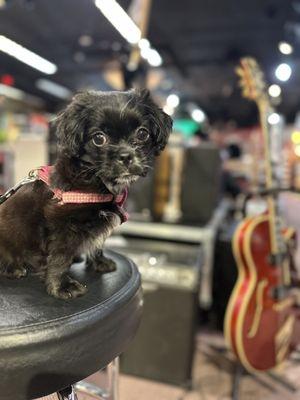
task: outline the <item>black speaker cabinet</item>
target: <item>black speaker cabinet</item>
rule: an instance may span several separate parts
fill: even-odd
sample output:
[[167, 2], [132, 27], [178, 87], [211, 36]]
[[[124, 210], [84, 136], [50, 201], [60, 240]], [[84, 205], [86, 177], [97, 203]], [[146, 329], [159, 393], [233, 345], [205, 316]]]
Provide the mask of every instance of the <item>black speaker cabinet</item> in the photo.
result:
[[176, 385], [188, 387], [191, 381], [191, 375], [194, 347], [195, 332], [197, 317], [197, 302], [199, 285], [199, 245], [190, 245], [149, 240], [142, 240], [132, 239], [132, 250], [128, 241], [124, 249], [108, 246], [134, 259], [141, 273], [144, 295], [144, 305], [142, 321], [136, 337], [127, 350], [121, 357], [121, 371], [126, 374], [130, 374], [149, 379]]
[[222, 330], [223, 326], [224, 318], [228, 302], [237, 278], [237, 268], [232, 249], [232, 239], [237, 226], [237, 221], [228, 221], [226, 225], [222, 226], [216, 238], [214, 259], [213, 280], [213, 298], [212, 313], [216, 324], [216, 328]]
[[150, 216], [153, 207], [154, 191], [154, 174], [151, 170], [146, 177], [139, 178], [138, 182], [132, 184], [129, 191], [129, 195], [126, 204], [126, 208], [130, 214], [144, 214]]

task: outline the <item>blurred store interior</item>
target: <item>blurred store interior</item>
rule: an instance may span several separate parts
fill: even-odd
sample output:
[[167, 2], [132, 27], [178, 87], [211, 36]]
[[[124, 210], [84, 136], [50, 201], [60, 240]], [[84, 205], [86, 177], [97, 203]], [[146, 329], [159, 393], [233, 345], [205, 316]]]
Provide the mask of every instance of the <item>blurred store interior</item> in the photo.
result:
[[[55, 163], [57, 141], [54, 120], [77, 92], [86, 90], [109, 91], [147, 87], [157, 104], [173, 118], [173, 130], [166, 148], [156, 161], [149, 175], [132, 184], [126, 206], [131, 218], [106, 241], [106, 247], [126, 255], [134, 261], [141, 273], [144, 296], [143, 318], [138, 333], [121, 358], [120, 400], [297, 399], [300, 394], [300, 356], [291, 332], [295, 333], [299, 316], [291, 311], [297, 309], [300, 266], [300, 248], [296, 240], [300, 225], [300, 0], [294, 0], [75, 0], [0, 0], [0, 189], [2, 194], [26, 176], [31, 169]], [[279, 279], [284, 262], [291, 277], [278, 288], [265, 290], [266, 281]], [[249, 226], [257, 216], [268, 218], [265, 226], [254, 235]], [[276, 249], [272, 228], [283, 238], [284, 250]], [[273, 362], [266, 367], [256, 366], [269, 357]], [[285, 347], [277, 347], [280, 334], [284, 336]], [[284, 240], [286, 230], [293, 230], [292, 239]], [[256, 356], [253, 362], [245, 355], [248, 351]], [[281, 226], [276, 230], [272, 224], [281, 219]], [[79, 400], [92, 398], [78, 392]], [[265, 256], [263, 245], [271, 247]], [[101, 380], [100, 376], [94, 375], [91, 380]], [[243, 232], [236, 228], [244, 224]], [[224, 334], [224, 317], [227, 312]]]

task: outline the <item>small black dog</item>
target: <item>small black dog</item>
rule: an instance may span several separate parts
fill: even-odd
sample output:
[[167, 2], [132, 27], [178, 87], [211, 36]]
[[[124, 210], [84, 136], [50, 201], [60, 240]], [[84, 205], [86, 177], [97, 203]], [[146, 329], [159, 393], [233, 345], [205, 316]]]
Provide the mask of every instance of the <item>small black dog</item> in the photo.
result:
[[[45, 281], [47, 292], [54, 297], [66, 299], [83, 295], [87, 290], [85, 286], [70, 277], [67, 273], [75, 256], [84, 251], [88, 256], [88, 266], [102, 273], [115, 270], [113, 261], [104, 257], [101, 249], [105, 240], [123, 217], [120, 206], [113, 199], [121, 196], [130, 183], [145, 175], [153, 159], [166, 145], [172, 126], [172, 119], [154, 104], [147, 90], [132, 90], [127, 92], [99, 92], [91, 91], [77, 94], [69, 106], [58, 117], [55, 124], [59, 141], [57, 161], [51, 171], [48, 185], [41, 178], [22, 186], [0, 206], [0, 275], [12, 278], [19, 278], [25, 276], [28, 269], [39, 274]], [[56, 192], [107, 195], [111, 201], [90, 203], [64, 203], [55, 196]]]

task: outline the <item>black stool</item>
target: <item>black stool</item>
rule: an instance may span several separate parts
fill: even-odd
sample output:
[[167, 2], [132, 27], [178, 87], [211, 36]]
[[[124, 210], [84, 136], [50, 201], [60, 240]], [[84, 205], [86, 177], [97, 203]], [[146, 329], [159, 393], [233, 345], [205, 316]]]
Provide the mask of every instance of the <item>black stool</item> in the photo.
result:
[[[71, 270], [72, 276], [87, 284], [89, 289], [86, 295], [80, 298], [64, 301], [53, 298], [46, 294], [44, 284], [36, 277], [30, 276], [20, 281], [12, 281], [4, 278], [0, 278], [0, 400], [28, 400], [58, 392], [58, 398], [63, 399], [77, 398], [68, 387], [110, 364], [127, 346], [136, 332], [141, 315], [142, 301], [139, 272], [131, 261], [116, 253], [106, 252], [107, 256], [114, 259], [117, 264], [117, 271], [101, 275], [90, 271], [86, 272], [84, 266], [74, 264]], [[117, 372], [115, 363], [112, 368], [113, 372]]]

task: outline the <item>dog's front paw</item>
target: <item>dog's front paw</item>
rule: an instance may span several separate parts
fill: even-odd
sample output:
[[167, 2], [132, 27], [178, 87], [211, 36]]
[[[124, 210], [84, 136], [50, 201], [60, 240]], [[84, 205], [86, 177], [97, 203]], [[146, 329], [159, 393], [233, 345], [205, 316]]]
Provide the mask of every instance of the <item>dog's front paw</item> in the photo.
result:
[[27, 271], [26, 268], [17, 266], [16, 266], [11, 265], [6, 267], [3, 273], [4, 276], [10, 279], [19, 279], [24, 277], [27, 275]]
[[56, 284], [51, 284], [47, 285], [47, 292], [54, 297], [65, 300], [82, 296], [87, 292], [87, 287], [82, 284], [79, 282], [69, 277], [67, 277], [67, 278], [55, 285]]
[[112, 272], [116, 270], [116, 263], [112, 260], [104, 257], [98, 258], [100, 259], [95, 260], [91, 263], [88, 265], [95, 271], [101, 273], [105, 273]]

